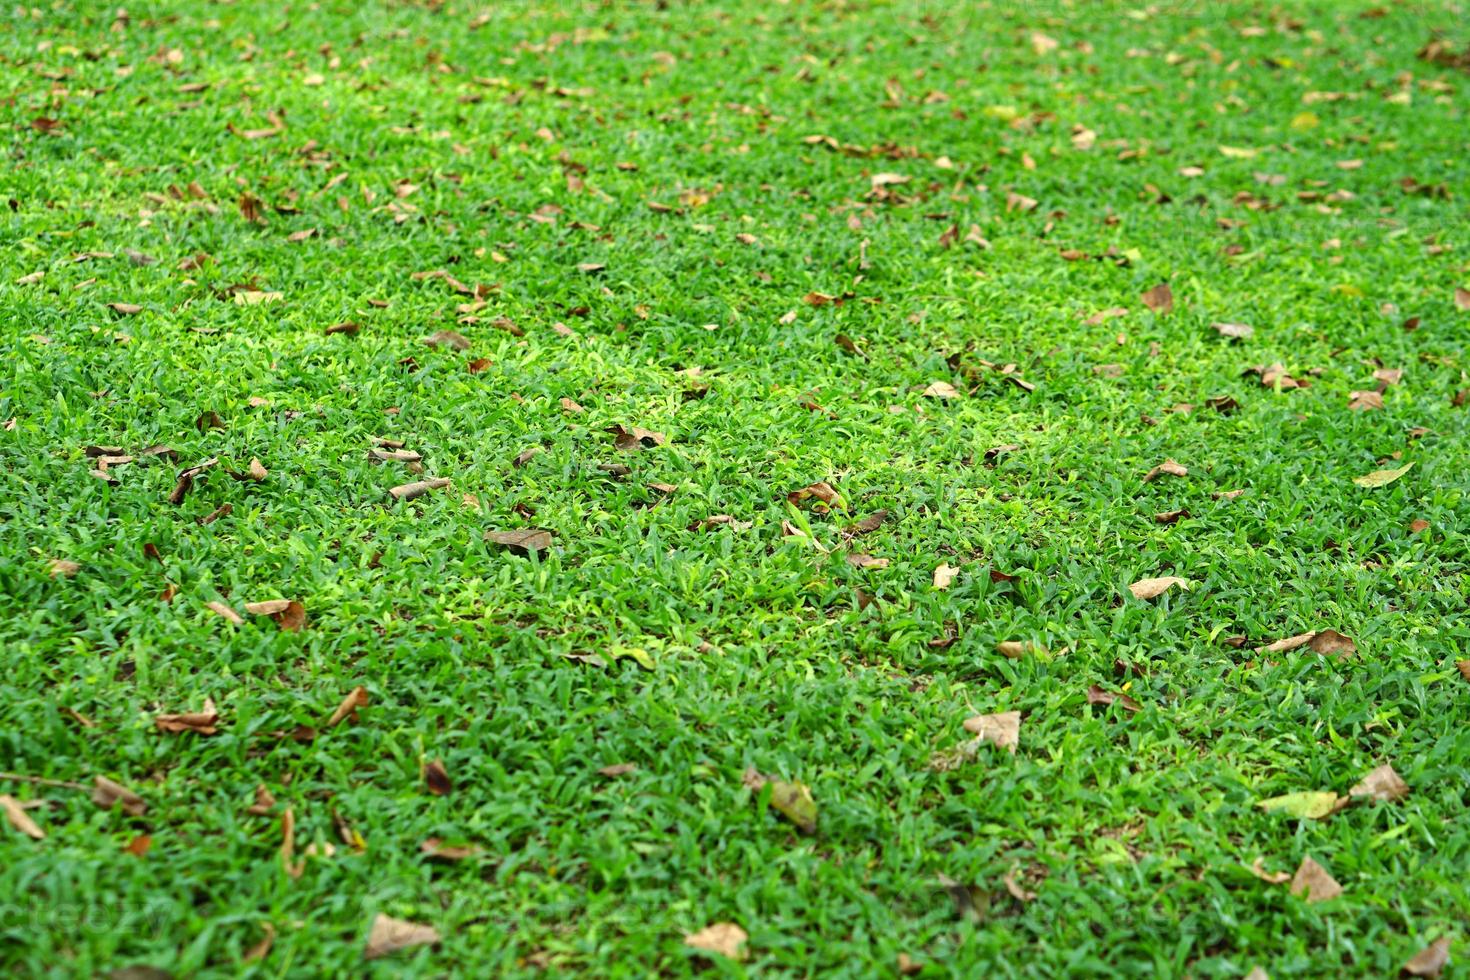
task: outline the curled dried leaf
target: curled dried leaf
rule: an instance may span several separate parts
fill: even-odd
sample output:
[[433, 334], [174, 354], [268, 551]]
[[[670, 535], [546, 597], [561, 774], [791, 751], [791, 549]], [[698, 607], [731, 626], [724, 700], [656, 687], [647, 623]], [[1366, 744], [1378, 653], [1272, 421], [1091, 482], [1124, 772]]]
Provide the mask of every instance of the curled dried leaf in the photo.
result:
[[545, 551], [551, 547], [553, 539], [552, 532], [542, 529], [523, 529], [525, 530], [502, 531], [493, 530], [485, 532], [484, 538], [487, 542], [507, 548], [514, 552], [522, 554]]
[[141, 816], [147, 809], [147, 804], [140, 796], [128, 788], [101, 775], [94, 777], [94, 787], [91, 794], [91, 801], [106, 810], [116, 806], [131, 816]]
[[451, 480], [447, 478], [432, 478], [427, 480], [418, 481], [393, 487], [389, 491], [390, 495], [397, 501], [409, 501], [435, 490], [450, 486]]
[[967, 719], [963, 723], [966, 730], [978, 736], [981, 741], [988, 742], [1015, 754], [1019, 744], [1019, 729], [1021, 721], [1021, 711], [1008, 711], [998, 713], [975, 716]]
[[441, 938], [437, 930], [429, 926], [405, 920], [396, 919], [379, 913], [372, 924], [364, 952], [364, 958], [371, 959], [381, 957], [402, 949], [423, 945], [433, 945], [439, 943]]
[[330, 717], [325, 727], [331, 729], [347, 718], [356, 719], [356, 709], [368, 706], [370, 699], [367, 690], [361, 686], [357, 686], [342, 700]]

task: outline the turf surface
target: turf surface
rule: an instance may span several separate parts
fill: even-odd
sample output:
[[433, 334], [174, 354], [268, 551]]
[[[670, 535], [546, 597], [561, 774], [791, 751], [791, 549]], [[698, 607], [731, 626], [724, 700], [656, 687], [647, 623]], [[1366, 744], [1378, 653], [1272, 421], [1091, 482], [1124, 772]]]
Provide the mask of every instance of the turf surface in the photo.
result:
[[[210, 3], [9, 5], [0, 16], [0, 89], [9, 130], [0, 257], [0, 790], [13, 798], [0, 832], [0, 962], [9, 974], [80, 976], [145, 965], [183, 976], [356, 976], [377, 914], [431, 926], [441, 939], [372, 961], [382, 974], [656, 974], [923, 975], [1388, 976], [1437, 937], [1462, 938], [1470, 910], [1470, 685], [1466, 679], [1467, 326], [1466, 91], [1453, 4], [610, 4]], [[1386, 762], [1410, 792], [1308, 820], [1256, 806], [1288, 792], [1341, 794]], [[819, 818], [807, 835], [772, 807], [791, 786], [760, 786], [746, 771], [809, 787]], [[971, 743], [967, 717], [1021, 711], [1018, 751]], [[1310, 857], [1342, 886], [1336, 899], [1259, 878], [1294, 874]], [[685, 943], [718, 922], [744, 930], [743, 961]], [[141, 816], [89, 799], [97, 775], [137, 792]], [[1131, 583], [1170, 575], [1186, 580], [1153, 599], [1134, 598]], [[369, 703], [330, 727], [332, 711], [359, 685]], [[433, 477], [452, 482], [403, 501], [390, 488]], [[549, 530], [515, 550], [485, 533]], [[299, 610], [253, 616], [246, 603], [297, 600]], [[1331, 629], [1303, 646], [1260, 652], [1276, 640]], [[1376, 489], [1353, 478], [1411, 465]], [[426, 840], [473, 853], [430, 860]], [[295, 853], [280, 856], [289, 808]]]

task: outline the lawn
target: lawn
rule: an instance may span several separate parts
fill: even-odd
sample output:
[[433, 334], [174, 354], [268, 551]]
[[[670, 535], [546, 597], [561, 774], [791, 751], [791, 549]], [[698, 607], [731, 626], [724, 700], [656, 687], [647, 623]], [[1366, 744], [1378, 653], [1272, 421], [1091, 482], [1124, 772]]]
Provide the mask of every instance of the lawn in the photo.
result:
[[464, 2], [60, 1], [0, 11], [0, 106], [8, 128], [0, 225], [0, 967], [10, 976], [586, 975], [1375, 977], [1462, 971], [1470, 925], [1470, 570], [1466, 558], [1470, 449], [1469, 35], [1454, 3]]

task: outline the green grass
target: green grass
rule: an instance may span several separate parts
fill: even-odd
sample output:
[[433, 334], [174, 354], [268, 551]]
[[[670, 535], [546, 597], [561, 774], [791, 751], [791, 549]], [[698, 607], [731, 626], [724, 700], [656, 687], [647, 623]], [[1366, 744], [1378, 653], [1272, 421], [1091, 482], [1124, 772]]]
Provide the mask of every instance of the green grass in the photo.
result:
[[[437, 927], [444, 942], [373, 961], [381, 975], [895, 975], [903, 953], [926, 975], [1387, 976], [1437, 936], [1465, 937], [1470, 909], [1470, 688], [1454, 666], [1466, 653], [1467, 364], [1467, 115], [1468, 74], [1415, 57], [1435, 29], [1463, 28], [1455, 4], [1361, 4], [506, 3], [133, 3], [59, 2], [0, 12], [0, 111], [9, 128], [0, 210], [0, 769], [26, 777], [132, 786], [149, 806], [138, 818], [45, 783], [0, 780], [47, 834], [36, 841], [0, 822], [0, 962], [10, 974], [84, 977], [144, 963], [184, 976], [359, 976], [368, 925], [379, 912]], [[1254, 805], [1284, 792], [1347, 789], [1384, 761], [1411, 785], [1410, 796], [1302, 822]], [[1023, 711], [1015, 757], [990, 746], [946, 773], [930, 759], [963, 743], [971, 714]], [[821, 820], [805, 837], [741, 782], [746, 768], [810, 786]], [[397, 504], [387, 490], [422, 477], [368, 457], [375, 437], [400, 440], [452, 486]], [[1247, 870], [1293, 871], [1307, 855], [1327, 866], [1345, 894], [1313, 905]], [[310, 618], [300, 633], [249, 615], [236, 627], [204, 607], [297, 598]], [[1355, 638], [1354, 656], [1254, 652], [1273, 640], [1328, 627]], [[726, 920], [749, 932], [744, 964], [687, 949], [684, 935]], [[292, 879], [276, 856], [288, 805], [303, 849], [336, 844]], [[532, 558], [486, 544], [486, 530], [550, 529], [554, 547]], [[89, 444], [138, 451], [162, 443], [178, 453], [90, 474]], [[162, 733], [153, 715], [196, 710], [218, 704], [217, 734]], [[785, 495], [818, 480], [837, 488], [847, 510], [790, 509]], [[1348, 409], [1378, 367], [1403, 369], [1378, 410]], [[431, 836], [484, 849], [466, 862], [426, 862], [419, 845]], [[1193, 583], [1147, 603], [1127, 595], [1130, 582], [1172, 574]], [[1246, 370], [1279, 361], [1310, 388], [1272, 391]], [[665, 432], [666, 444], [623, 454], [607, 428]], [[359, 684], [372, 703], [331, 731], [326, 717]], [[1087, 705], [1089, 685], [1130, 694], [1142, 710]], [[220, 458], [174, 507], [177, 469]], [[1366, 490], [1353, 477], [1411, 462], [1397, 483]], [[442, 759], [455, 789], [431, 795], [421, 767]], [[976, 912], [960, 916], [939, 875], [969, 887]], [[1155, 314], [1139, 295], [1167, 280], [1176, 305]], [[851, 541], [842, 529], [881, 509], [887, 522]], [[471, 350], [423, 344], [437, 330], [461, 331]], [[1032, 641], [1050, 655], [999, 656], [1003, 640]], [[279, 801], [267, 817], [245, 812], [261, 784]], [[1229, 343], [1210, 323], [1249, 323], [1255, 336]], [[277, 937], [264, 959], [242, 962], [270, 923]], [[270, 471], [264, 482], [232, 480], [255, 457]], [[716, 513], [752, 526], [689, 530]], [[1013, 899], [1002, 882], [1013, 870], [1035, 900]], [[243, 288], [281, 295], [258, 306], [234, 301]], [[1168, 457], [1190, 474], [1142, 479]], [[950, 401], [922, 396], [934, 380], [960, 389]], [[960, 569], [947, 591], [931, 584], [939, 564]], [[1015, 364], [1027, 391], [984, 364]], [[366, 843], [344, 845], [334, 814]], [[1450, 194], [1407, 193], [1403, 177]]]

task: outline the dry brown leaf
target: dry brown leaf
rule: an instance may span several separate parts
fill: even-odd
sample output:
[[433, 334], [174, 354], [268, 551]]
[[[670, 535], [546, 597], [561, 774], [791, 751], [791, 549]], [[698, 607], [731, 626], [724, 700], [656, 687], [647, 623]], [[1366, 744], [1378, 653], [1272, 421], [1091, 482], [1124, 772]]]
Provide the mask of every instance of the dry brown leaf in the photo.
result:
[[560, 404], [562, 409], [569, 414], [580, 414], [585, 412], [585, 408], [569, 397], [561, 397]]
[[1453, 294], [1454, 304], [1457, 309], [1464, 311], [1470, 310], [1470, 291], [1462, 287], [1456, 287]]
[[271, 950], [276, 934], [275, 926], [269, 922], [262, 922], [261, 927], [264, 934], [261, 940], [250, 947], [243, 955], [243, 961], [250, 962], [262, 959], [268, 955]]
[[1141, 294], [1141, 302], [1149, 309], [1157, 314], [1164, 315], [1172, 311], [1174, 302], [1172, 290], [1168, 283], [1162, 283]]
[[933, 577], [933, 587], [938, 590], [947, 590], [960, 570], [945, 563], [943, 563], [934, 570]]
[[816, 482], [787, 494], [787, 502], [795, 505], [810, 498], [815, 499], [824, 509], [833, 505], [841, 506], [842, 499], [839, 493], [826, 482]]
[[553, 539], [550, 531], [542, 529], [526, 529], [510, 531], [486, 531], [483, 538], [488, 542], [505, 547], [517, 553], [528, 554], [547, 550], [551, 547]]
[[230, 607], [217, 601], [205, 602], [205, 607], [219, 616], [238, 626], [244, 623], [243, 618]]
[[851, 536], [861, 536], [875, 531], [884, 523], [889, 513], [885, 510], [880, 510], [844, 529], [845, 533]]
[[980, 740], [989, 742], [1015, 755], [1019, 742], [1019, 729], [1021, 721], [1021, 711], [1008, 711], [998, 713], [975, 716], [965, 720], [963, 725], [966, 730], [979, 736]]
[[147, 811], [147, 803], [132, 790], [101, 775], [94, 777], [94, 787], [91, 794], [91, 801], [106, 810], [116, 806], [131, 816], [140, 816]]
[[306, 612], [303, 604], [296, 600], [277, 599], [245, 604], [245, 610], [253, 615], [267, 616], [275, 621], [281, 630], [289, 632], [298, 632], [306, 626]]
[[1451, 940], [1450, 936], [1443, 936], [1420, 951], [1404, 964], [1401, 972], [1409, 976], [1426, 977], [1438, 977], [1449, 960]]
[[291, 878], [299, 878], [305, 870], [305, 861], [293, 863], [295, 848], [295, 825], [294, 810], [289, 806], [282, 812], [281, 823], [282, 842], [278, 854], [283, 869]]
[[336, 324], [326, 327], [324, 333], [328, 335], [342, 334], [349, 335], [355, 335], [361, 330], [361, 324], [351, 321]]
[[160, 714], [155, 716], [154, 721], [157, 728], [161, 731], [169, 733], [191, 732], [202, 735], [212, 735], [216, 733], [219, 714], [211, 699], [206, 698], [203, 711], [173, 714]]
[[636, 764], [628, 763], [621, 763], [603, 767], [598, 770], [599, 774], [605, 777], [613, 778], [628, 774], [634, 771], [638, 768]]
[[70, 578], [76, 575], [82, 568], [81, 564], [62, 559], [51, 559], [48, 565], [48, 572], [51, 578]]
[[792, 823], [804, 834], [815, 834], [817, 827], [818, 809], [809, 787], [801, 783], [768, 778], [752, 768], [746, 770], [742, 778], [743, 785], [759, 794], [768, 784], [771, 789], [770, 806]]
[[1145, 482], [1152, 482], [1162, 475], [1167, 475], [1179, 477], [1185, 477], [1189, 473], [1188, 468], [1170, 458], [1152, 468], [1143, 478]]
[[440, 935], [433, 927], [394, 918], [380, 913], [374, 918], [364, 952], [364, 958], [371, 959], [381, 957], [402, 949], [423, 945], [433, 945], [440, 942]]
[[1343, 894], [1343, 889], [1324, 867], [1310, 857], [1304, 857], [1299, 868], [1292, 879], [1290, 889], [1292, 895], [1303, 896], [1307, 902], [1313, 903], [1329, 900]]
[[690, 524], [687, 529], [691, 531], [707, 531], [724, 526], [728, 526], [734, 531], [748, 530], [753, 526], [753, 522], [738, 520], [730, 514], [716, 514]]
[[1352, 638], [1332, 629], [1325, 629], [1284, 638], [1268, 645], [1257, 648], [1257, 653], [1276, 653], [1285, 652], [1305, 646], [1322, 655], [1343, 656], [1356, 652], [1357, 648]]
[[367, 690], [361, 686], [357, 686], [344, 698], [331, 715], [325, 727], [331, 729], [350, 716], [356, 721], [356, 709], [368, 706], [370, 699]]
[[1470, 681], [1470, 659], [1465, 660], [1460, 660], [1456, 661], [1456, 666], [1462, 676], [1466, 681]]
[[1176, 523], [1181, 519], [1189, 517], [1191, 513], [1186, 509], [1179, 509], [1179, 510], [1160, 512], [1153, 515], [1154, 521], [1162, 525], [1171, 525]]
[[858, 569], [872, 568], [881, 569], [889, 567], [890, 559], [876, 557], [872, 555], [863, 553], [849, 553], [846, 557], [847, 563]]
[[1271, 884], [1280, 884], [1291, 880], [1292, 876], [1289, 872], [1269, 872], [1264, 867], [1263, 858], [1257, 857], [1248, 870], [1256, 877]]
[[1025, 888], [1019, 881], [1020, 870], [1019, 866], [1012, 866], [1003, 877], [1003, 883], [1008, 893], [1014, 898], [1024, 903], [1032, 901], [1038, 897], [1038, 893]]
[[1226, 339], [1247, 339], [1253, 336], [1254, 330], [1250, 325], [1235, 323], [1217, 322], [1210, 325], [1220, 336]]
[[667, 441], [664, 433], [637, 427], [628, 428], [621, 425], [612, 425], [605, 430], [614, 435], [614, 447], [623, 452], [636, 451], [646, 447], [654, 447], [664, 445]]
[[1351, 799], [1368, 799], [1386, 802], [1392, 802], [1405, 798], [1411, 789], [1390, 764], [1385, 763], [1372, 770], [1348, 791]]
[[430, 346], [441, 347], [447, 347], [456, 351], [467, 351], [472, 346], [470, 340], [462, 334], [451, 330], [441, 330], [424, 339], [424, 343]]
[[453, 789], [453, 783], [443, 762], [438, 759], [425, 763], [423, 773], [426, 786], [431, 794], [438, 796], [448, 795]]
[[397, 501], [409, 501], [432, 491], [450, 486], [451, 480], [447, 478], [432, 478], [427, 480], [419, 481], [393, 487], [389, 491], [390, 495]]
[[420, 843], [420, 851], [427, 859], [445, 861], [449, 862], [467, 860], [477, 857], [484, 853], [484, 849], [476, 845], [450, 845], [439, 839], [431, 837]]
[[1018, 659], [1028, 655], [1047, 656], [1050, 651], [1043, 645], [1027, 641], [1019, 641], [1009, 640], [998, 642], [995, 647], [996, 651], [1009, 659]]
[[952, 399], [960, 397], [960, 393], [948, 382], [935, 380], [929, 384], [922, 393], [925, 397], [941, 399]]
[[1189, 580], [1173, 576], [1142, 579], [1130, 585], [1129, 590], [1134, 597], [1143, 600], [1149, 600], [1161, 595], [1176, 585], [1187, 591], [1190, 585]]
[[257, 785], [254, 796], [254, 803], [247, 807], [247, 812], [253, 815], [266, 816], [276, 805], [277, 800], [263, 783]]
[[1357, 411], [1378, 410], [1384, 408], [1384, 401], [1382, 396], [1378, 391], [1356, 390], [1350, 392], [1349, 410]]
[[19, 801], [8, 795], [0, 794], [0, 810], [3, 810], [8, 821], [15, 830], [36, 840], [43, 840], [46, 836], [45, 832], [31, 819]]
[[715, 923], [685, 937], [684, 942], [686, 946], [706, 952], [715, 953], [733, 960], [742, 960], [745, 954], [744, 946], [749, 936], [740, 926], [727, 922]]
[[1141, 710], [1141, 705], [1135, 700], [1126, 694], [1109, 692], [1095, 685], [1090, 685], [1086, 693], [1086, 697], [1088, 705], [1096, 705], [1107, 706], [1116, 703], [1121, 705], [1125, 710], [1136, 713]]

